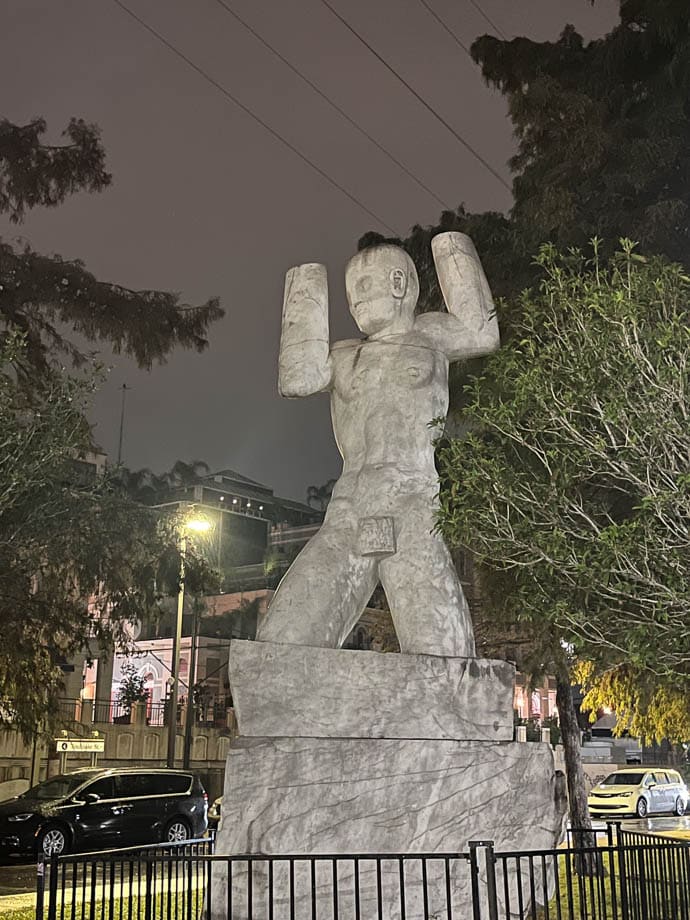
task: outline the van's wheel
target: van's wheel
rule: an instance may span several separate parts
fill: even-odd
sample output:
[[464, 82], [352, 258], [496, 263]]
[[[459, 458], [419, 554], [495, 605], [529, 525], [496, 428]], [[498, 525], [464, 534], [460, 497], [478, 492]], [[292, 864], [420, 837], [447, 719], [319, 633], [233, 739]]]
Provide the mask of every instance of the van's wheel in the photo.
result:
[[637, 802], [636, 811], [637, 816], [641, 818], [645, 818], [648, 813], [648, 805], [646, 800], [642, 797], [640, 797]]
[[54, 857], [63, 855], [67, 853], [69, 849], [69, 840], [66, 831], [62, 828], [56, 825], [50, 825], [41, 832], [38, 841], [37, 848], [39, 855], [46, 857]]
[[674, 812], [676, 816], [682, 816], [685, 814], [686, 806], [681, 796], [676, 799]]
[[186, 820], [182, 818], [173, 818], [166, 826], [163, 837], [163, 842], [168, 843], [179, 843], [187, 840], [191, 838], [191, 830], [190, 826]]

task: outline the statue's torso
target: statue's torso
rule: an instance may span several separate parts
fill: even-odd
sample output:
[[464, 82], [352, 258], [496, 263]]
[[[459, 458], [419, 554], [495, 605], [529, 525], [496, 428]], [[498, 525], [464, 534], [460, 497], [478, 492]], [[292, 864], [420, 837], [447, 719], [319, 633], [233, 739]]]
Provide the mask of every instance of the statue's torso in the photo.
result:
[[335, 436], [344, 461], [344, 476], [369, 469], [389, 468], [391, 475], [411, 473], [436, 481], [433, 442], [436, 433], [428, 426], [432, 419], [445, 416], [448, 408], [448, 361], [444, 355], [428, 346], [422, 338], [411, 333], [394, 341], [362, 340], [336, 343], [331, 352], [334, 373], [331, 395], [331, 406]]

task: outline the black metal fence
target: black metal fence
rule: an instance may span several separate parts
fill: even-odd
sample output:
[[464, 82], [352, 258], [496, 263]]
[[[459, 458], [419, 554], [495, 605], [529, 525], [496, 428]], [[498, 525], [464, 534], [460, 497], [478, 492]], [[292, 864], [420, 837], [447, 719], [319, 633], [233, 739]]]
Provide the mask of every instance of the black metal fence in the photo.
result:
[[37, 920], [283, 920], [467, 920], [690, 920], [690, 843], [625, 831], [610, 825], [600, 844], [538, 851], [498, 852], [490, 841], [472, 841], [467, 853], [252, 856], [229, 857], [211, 853], [208, 842], [187, 843], [176, 848], [149, 848], [52, 858], [43, 865], [38, 888]]
[[201, 916], [199, 892], [205, 891], [208, 870], [205, 861], [213, 851], [214, 839], [210, 837], [177, 843], [142, 846], [40, 859], [37, 868], [36, 920], [56, 919], [87, 920], [152, 920], [156, 917], [166, 917], [170, 920], [193, 920]]
[[628, 894], [626, 920], [664, 920], [668, 917], [680, 920], [690, 920], [690, 841], [674, 840], [668, 837], [661, 837], [644, 832], [620, 828], [617, 836], [621, 853], [620, 871], [624, 881], [623, 888]]

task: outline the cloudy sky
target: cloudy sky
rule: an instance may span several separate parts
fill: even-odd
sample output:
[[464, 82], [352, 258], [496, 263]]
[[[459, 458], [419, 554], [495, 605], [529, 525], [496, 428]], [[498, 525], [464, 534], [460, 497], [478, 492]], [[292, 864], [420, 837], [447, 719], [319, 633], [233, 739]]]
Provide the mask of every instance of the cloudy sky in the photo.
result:
[[[340, 461], [331, 433], [327, 396], [289, 402], [277, 396], [276, 368], [284, 271], [295, 263], [318, 260], [329, 265], [332, 337], [356, 334], [344, 302], [343, 267], [363, 231], [404, 232], [414, 223], [434, 223], [442, 207], [464, 203], [470, 210], [509, 209], [510, 193], [492, 170], [510, 184], [506, 163], [514, 146], [503, 100], [487, 88], [462, 45], [493, 29], [482, 12], [508, 37], [523, 33], [537, 40], [553, 39], [569, 21], [589, 39], [607, 32], [616, 21], [617, 0], [461, 0], [327, 0], [337, 13], [439, 114], [478, 156], [461, 143], [327, 6], [324, 0], [222, 0], [177, 0], [120, 0], [189, 60], [184, 61], [113, 0], [4, 0], [0, 17], [0, 78], [5, 116], [21, 124], [39, 115], [47, 118], [53, 141], [72, 115], [100, 125], [115, 183], [104, 194], [76, 196], [56, 210], [31, 213], [20, 229], [0, 221], [0, 236], [24, 236], [39, 250], [82, 259], [98, 277], [131, 287], [177, 290], [189, 303], [220, 295], [227, 317], [211, 329], [211, 347], [202, 355], [179, 352], [149, 374], [136, 370], [129, 361], [103, 353], [112, 370], [93, 410], [97, 439], [114, 459], [117, 452], [120, 387], [129, 386], [123, 459], [131, 467], [169, 468], [176, 459], [204, 459], [214, 468], [232, 468], [272, 486], [278, 494], [304, 499], [306, 488], [338, 474]], [[258, 34], [400, 163], [400, 167], [261, 42]], [[291, 146], [286, 145], [226, 95], [233, 96]], [[230, 11], [254, 29], [253, 35]]]

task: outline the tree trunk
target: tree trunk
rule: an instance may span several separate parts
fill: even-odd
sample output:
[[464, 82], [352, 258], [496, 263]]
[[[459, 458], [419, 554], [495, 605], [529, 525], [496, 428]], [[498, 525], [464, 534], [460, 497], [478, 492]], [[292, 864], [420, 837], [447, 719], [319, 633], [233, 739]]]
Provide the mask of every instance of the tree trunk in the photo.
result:
[[596, 837], [593, 831], [587, 804], [587, 795], [581, 757], [580, 732], [567, 666], [563, 665], [556, 677], [556, 700], [559, 716], [559, 723], [564, 752], [569, 805], [570, 822], [576, 847], [596, 847]]

